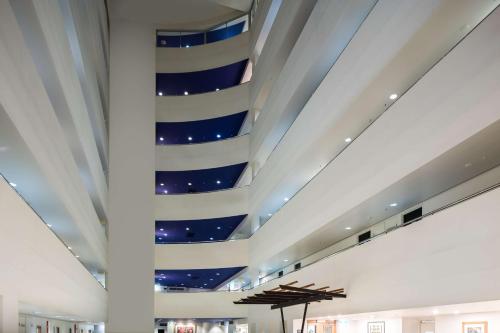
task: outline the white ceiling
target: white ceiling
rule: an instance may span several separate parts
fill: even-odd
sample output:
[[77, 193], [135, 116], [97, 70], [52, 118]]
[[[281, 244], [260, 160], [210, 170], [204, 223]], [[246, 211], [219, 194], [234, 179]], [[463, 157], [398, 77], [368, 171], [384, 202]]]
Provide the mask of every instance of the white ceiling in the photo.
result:
[[206, 29], [230, 19], [236, 17], [249, 10], [253, 0], [143, 0], [139, 1], [135, 0], [109, 0], [109, 12], [111, 19], [118, 18], [130, 20], [145, 23], [152, 23], [158, 28], [170, 30], [189, 30]]

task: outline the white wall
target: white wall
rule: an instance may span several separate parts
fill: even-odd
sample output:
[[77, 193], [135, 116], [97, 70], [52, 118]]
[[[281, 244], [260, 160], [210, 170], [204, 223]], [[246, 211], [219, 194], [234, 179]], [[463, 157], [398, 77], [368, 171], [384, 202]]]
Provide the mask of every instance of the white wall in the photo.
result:
[[435, 316], [435, 333], [443, 333], [462, 332], [462, 322], [477, 322], [488, 321], [488, 332], [493, 333], [500, 332], [500, 312], [490, 312], [488, 313], [482, 313], [464, 314], [441, 316]]
[[169, 145], [160, 145], [156, 146], [156, 171], [177, 171], [206, 169], [248, 162], [249, 150], [249, 134], [246, 134], [226, 139], [210, 142], [195, 144]]
[[160, 47], [156, 48], [156, 71], [159, 73], [180, 73], [198, 71], [225, 66], [245, 59], [249, 58], [249, 33], [248, 31], [228, 39], [213, 43], [206, 44], [199, 46], [194, 46], [187, 48], [182, 48]]
[[[419, 222], [403, 228], [359, 246], [325, 259], [256, 289], [252, 293], [268, 290], [279, 284], [297, 280], [301, 284], [314, 283], [318, 286], [328, 285], [332, 288], [344, 287], [348, 298], [312, 304], [308, 307], [310, 317], [343, 314], [350, 314], [447, 304], [455, 304], [500, 299], [500, 285], [495, 282], [500, 279], [500, 263], [497, 255], [500, 251], [500, 226], [497, 222], [500, 218], [500, 211], [497, 206], [500, 201], [500, 189], [496, 189], [423, 219]], [[268, 307], [254, 306], [249, 308], [249, 324], [255, 324], [257, 330], [252, 332], [279, 332], [278, 314], [268, 310]], [[302, 307], [289, 307], [285, 313], [287, 325], [291, 325], [290, 319], [301, 318]]]
[[155, 317], [160, 318], [242, 318], [247, 317], [247, 305], [234, 305], [233, 302], [238, 300], [245, 295], [238, 292], [200, 292], [196, 293], [155, 293]]
[[107, 286], [109, 291], [109, 300], [107, 332], [117, 333], [125, 332], [148, 333], [154, 331], [154, 195], [155, 141], [155, 28], [151, 25], [113, 17], [120, 6], [120, 1], [114, 1], [110, 3], [111, 29], [110, 114], [110, 165], [109, 190], [110, 194], [109, 209], [109, 265]]
[[249, 82], [218, 91], [184, 96], [156, 96], [156, 120], [159, 122], [178, 122], [191, 121], [215, 118], [229, 115], [244, 111], [249, 110]]
[[235, 267], [248, 265], [248, 239], [231, 241], [203, 243], [183, 244], [159, 244], [155, 246], [155, 269], [198, 269], [220, 267]]
[[0, 261], [2, 265], [0, 276], [0, 298], [7, 296], [10, 300], [1, 299], [0, 314], [14, 314], [8, 307], [13, 307], [14, 313], [18, 312], [18, 302], [30, 304], [55, 315], [65, 315], [97, 321], [104, 321], [106, 314], [106, 291], [75, 257], [17, 193], [0, 177]]
[[241, 215], [248, 213], [248, 185], [243, 187], [227, 189], [218, 191], [189, 194], [167, 195], [155, 195], [155, 216], [157, 220], [179, 220], [200, 219]]

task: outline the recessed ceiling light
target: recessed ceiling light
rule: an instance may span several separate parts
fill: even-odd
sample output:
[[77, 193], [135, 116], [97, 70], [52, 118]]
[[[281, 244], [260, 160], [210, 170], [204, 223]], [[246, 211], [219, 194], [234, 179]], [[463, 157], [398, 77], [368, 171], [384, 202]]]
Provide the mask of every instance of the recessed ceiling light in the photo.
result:
[[160, 186], [164, 186], [164, 183], [160, 183]]
[[169, 235], [166, 233], [163, 234], [165, 237]]
[[216, 228], [219, 230], [222, 228], [219, 226]]
[[164, 229], [162, 228], [160, 228], [160, 231], [164, 231]]
[[185, 228], [187, 232], [188, 231], [191, 229], [188, 227]]
[[217, 184], [221, 184], [221, 181], [219, 180], [216, 181]]
[[268, 213], [268, 216], [271, 217], [272, 215], [272, 213]]
[[191, 274], [189, 273], [186, 275], [189, 277], [191, 277]]
[[164, 141], [164, 138], [163, 137], [159, 137], [160, 142], [161, 141]]
[[192, 141], [192, 137], [190, 135], [188, 138], [189, 141]]
[[389, 96], [390, 100], [395, 100], [398, 96], [398, 95], [394, 93]]
[[186, 48], [189, 48], [190, 46], [191, 45], [186, 45]]
[[190, 182], [188, 182], [188, 186], [192, 186], [192, 183]]
[[210, 237], [210, 240], [214, 240], [214, 238], [212, 237]]
[[168, 190], [164, 190], [164, 192], [163, 190], [164, 194], [168, 194]]
[[75, 255], [76, 259], [77, 258], [81, 257], [79, 255]]
[[345, 142], [348, 143], [349, 143], [353, 140], [352, 139], [351, 137], [347, 137], [346, 139], [345, 137]]
[[52, 226], [51, 224], [47, 224], [47, 225], [50, 229]]
[[285, 262], [286, 262], [290, 261], [287, 259], [282, 260]]
[[290, 198], [286, 197], [283, 199], [285, 202], [289, 201], [289, 199]]
[[349, 227], [345, 227], [345, 230], [351, 230], [353, 228]]
[[221, 89], [217, 88], [216, 87], [216, 91], [219, 91]]
[[188, 95], [189, 94], [188, 91], [184, 91], [184, 95]]
[[70, 246], [66, 247], [70, 250], [72, 249]]
[[210, 277], [210, 281], [213, 281], [215, 279], [211, 278]]
[[9, 183], [12, 187], [16, 187], [18, 185], [16, 183], [10, 182]]
[[216, 275], [219, 276], [221, 274], [217, 272]]
[[221, 135], [219, 134], [216, 135], [217, 138], [221, 138]]
[[162, 240], [162, 238], [160, 237], [157, 239]]
[[158, 93], [159, 96], [163, 96], [163, 94], [161, 91], [159, 92]]
[[395, 203], [392, 203], [388, 206], [392, 207], [396, 207], [398, 204], [394, 202]]

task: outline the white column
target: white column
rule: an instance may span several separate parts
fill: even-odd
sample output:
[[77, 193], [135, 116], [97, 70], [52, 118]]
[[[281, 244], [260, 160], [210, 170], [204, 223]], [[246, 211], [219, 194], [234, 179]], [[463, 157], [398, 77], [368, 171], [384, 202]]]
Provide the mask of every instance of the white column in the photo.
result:
[[151, 25], [114, 18], [112, 14], [110, 38], [111, 55], [110, 64], [110, 149], [109, 200], [108, 295], [108, 321], [105, 331], [113, 333], [129, 332], [142, 333], [150, 333], [154, 331], [154, 180], [155, 158], [155, 30]]
[[8, 294], [0, 295], [0, 333], [11, 333], [9, 332], [18, 333], [19, 316], [18, 299], [13, 295]]

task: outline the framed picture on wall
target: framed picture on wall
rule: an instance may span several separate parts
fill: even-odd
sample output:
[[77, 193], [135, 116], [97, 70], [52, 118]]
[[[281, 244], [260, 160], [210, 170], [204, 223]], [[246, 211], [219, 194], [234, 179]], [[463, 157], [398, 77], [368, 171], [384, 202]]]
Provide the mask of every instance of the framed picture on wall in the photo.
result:
[[381, 321], [382, 322], [368, 322], [368, 333], [385, 333], [385, 322]]
[[195, 327], [192, 325], [176, 325], [175, 333], [195, 333]]
[[488, 322], [486, 321], [482, 321], [480, 322], [462, 322], [462, 332], [465, 333], [488, 333]]
[[316, 325], [308, 325], [307, 329], [307, 333], [316, 333]]

